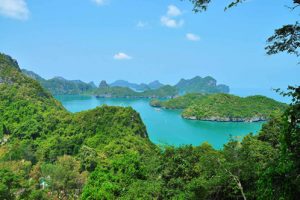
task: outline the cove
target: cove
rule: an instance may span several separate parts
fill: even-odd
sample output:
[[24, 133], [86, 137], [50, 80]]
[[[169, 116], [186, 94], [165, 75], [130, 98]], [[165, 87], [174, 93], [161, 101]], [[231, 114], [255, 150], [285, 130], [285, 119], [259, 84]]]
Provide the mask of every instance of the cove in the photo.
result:
[[141, 117], [147, 128], [150, 140], [156, 144], [165, 144], [177, 146], [190, 144], [193, 145], [199, 145], [205, 142], [207, 142], [217, 149], [221, 149], [224, 144], [228, 142], [231, 136], [235, 138], [241, 139], [246, 135], [251, 132], [255, 134], [261, 129], [263, 122], [250, 123], [234, 122], [221, 122], [193, 121], [181, 118], [179, 110], [163, 110], [165, 109], [157, 110], [149, 105], [149, 99], [138, 99], [116, 98], [97, 98], [92, 96], [72, 95], [62, 95], [54, 97], [60, 101], [67, 110], [71, 112], [78, 112], [91, 109], [101, 105], [120, 106], [126, 107], [130, 106], [140, 113]]

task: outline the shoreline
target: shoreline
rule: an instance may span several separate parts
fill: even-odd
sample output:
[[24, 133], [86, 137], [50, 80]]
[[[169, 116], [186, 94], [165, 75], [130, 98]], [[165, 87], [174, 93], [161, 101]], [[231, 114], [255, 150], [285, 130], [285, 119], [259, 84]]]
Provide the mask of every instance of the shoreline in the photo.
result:
[[199, 119], [195, 116], [185, 116], [181, 115], [182, 118], [187, 120], [196, 121], [202, 121], [219, 122], [227, 122], [244, 123], [248, 123], [265, 122], [269, 120], [267, 119], [262, 117], [244, 118], [225, 118], [219, 117], [201, 118]]

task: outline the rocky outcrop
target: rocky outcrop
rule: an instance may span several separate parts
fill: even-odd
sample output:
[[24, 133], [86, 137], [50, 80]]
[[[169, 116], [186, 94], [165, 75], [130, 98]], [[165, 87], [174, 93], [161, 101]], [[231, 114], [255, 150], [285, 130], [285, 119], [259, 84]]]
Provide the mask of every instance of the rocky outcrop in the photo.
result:
[[102, 80], [99, 85], [99, 88], [108, 88], [109, 86], [105, 80]]

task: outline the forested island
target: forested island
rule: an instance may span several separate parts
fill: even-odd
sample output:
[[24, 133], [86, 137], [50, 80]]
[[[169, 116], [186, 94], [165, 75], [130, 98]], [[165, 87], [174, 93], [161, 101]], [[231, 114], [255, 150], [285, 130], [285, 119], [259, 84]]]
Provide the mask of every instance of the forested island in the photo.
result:
[[228, 86], [221, 84], [218, 85], [216, 80], [210, 76], [202, 78], [198, 76], [188, 80], [182, 79], [175, 85], [164, 85], [158, 81], [154, 81], [148, 84], [137, 84], [122, 80], [119, 80], [109, 84], [104, 80], [101, 81], [98, 87], [92, 82], [88, 83], [78, 80], [67, 80], [61, 77], [55, 77], [51, 79], [47, 80], [43, 78], [34, 72], [23, 69], [22, 68], [22, 72], [27, 76], [36, 80], [47, 90], [53, 95], [68, 95], [72, 94], [91, 95], [102, 98], [173, 98], [179, 95], [187, 93], [205, 93], [209, 94], [214, 93], [229, 93], [230, 90]]
[[127, 87], [113, 86], [108, 85], [105, 81], [101, 81], [99, 87], [89, 91], [84, 94], [93, 95], [100, 98], [171, 98], [175, 97], [178, 93], [177, 89], [169, 85], [162, 86], [157, 89], [150, 89], [142, 92], [138, 92], [131, 89]]
[[189, 94], [172, 99], [166, 101], [154, 100], [150, 101], [150, 105], [154, 107], [161, 107], [167, 109], [183, 109], [182, 116], [184, 118], [194, 120], [212, 121], [229, 122], [249, 122], [266, 121], [271, 117], [272, 113], [277, 112], [282, 113], [287, 107], [287, 105], [276, 101], [267, 97], [256, 95], [258, 96], [251, 96], [243, 98], [234, 95], [226, 94]]
[[27, 76], [38, 81], [42, 86], [44, 88], [48, 91], [53, 95], [67, 95], [82, 94], [93, 89], [97, 88], [97, 87], [93, 82], [87, 83], [84, 82], [79, 80], [68, 80], [62, 77], [55, 77], [51, 79], [47, 80], [43, 78], [34, 72], [23, 69], [22, 68], [22, 73], [23, 73]]

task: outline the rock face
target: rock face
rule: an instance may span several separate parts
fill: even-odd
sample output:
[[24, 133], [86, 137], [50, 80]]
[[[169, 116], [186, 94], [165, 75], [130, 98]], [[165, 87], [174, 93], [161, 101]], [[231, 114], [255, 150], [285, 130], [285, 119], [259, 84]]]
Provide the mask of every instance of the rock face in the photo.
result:
[[198, 118], [195, 116], [184, 116], [182, 115], [183, 118], [190, 120], [194, 120], [207, 121], [224, 122], [256, 122], [265, 121], [268, 119], [264, 117], [262, 117], [257, 116], [250, 118], [244, 118], [220, 117], [215, 117], [215, 116], [207, 118]]

